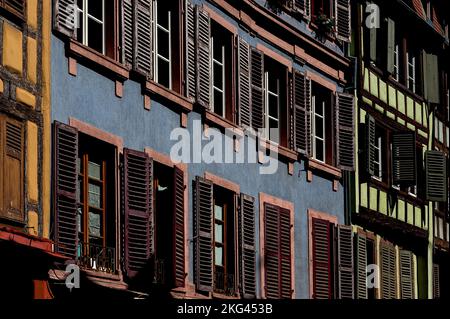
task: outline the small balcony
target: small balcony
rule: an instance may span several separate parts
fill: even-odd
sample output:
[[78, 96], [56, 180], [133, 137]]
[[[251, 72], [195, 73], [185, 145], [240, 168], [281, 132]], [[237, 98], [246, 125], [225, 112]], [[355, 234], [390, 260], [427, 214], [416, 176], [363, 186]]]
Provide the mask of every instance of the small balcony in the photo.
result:
[[86, 269], [91, 270], [113, 274], [117, 272], [115, 259], [116, 261], [115, 249], [110, 247], [106, 247], [89, 243], [80, 242], [78, 247], [77, 258], [79, 266]]
[[214, 292], [222, 294], [228, 296], [234, 296], [236, 291], [235, 290], [235, 278], [233, 274], [225, 274], [221, 271], [216, 270], [214, 273]]

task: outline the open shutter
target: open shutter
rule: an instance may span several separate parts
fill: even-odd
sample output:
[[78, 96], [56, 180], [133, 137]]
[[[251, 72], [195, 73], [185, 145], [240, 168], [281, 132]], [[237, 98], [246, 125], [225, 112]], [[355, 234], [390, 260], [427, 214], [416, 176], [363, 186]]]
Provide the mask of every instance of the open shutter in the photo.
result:
[[208, 13], [197, 6], [197, 26], [196, 30], [197, 48], [197, 68], [198, 74], [197, 81], [197, 100], [200, 105], [208, 109], [212, 106], [210, 105], [211, 85], [211, 65], [210, 46], [211, 38], [210, 18]]
[[426, 197], [428, 201], [446, 202], [447, 198], [447, 174], [446, 159], [445, 154], [439, 151], [430, 150], [432, 151], [426, 151], [425, 155], [426, 177]]
[[392, 136], [392, 152], [393, 184], [397, 185], [400, 184], [406, 186], [416, 185], [416, 159], [415, 132], [403, 132], [401, 133], [394, 133]]
[[55, 144], [54, 163], [55, 189], [55, 236], [56, 248], [58, 252], [74, 258], [76, 257], [78, 236], [77, 235], [77, 195], [78, 173], [77, 161], [78, 157], [78, 133], [77, 129], [61, 123], [55, 122], [54, 146]]
[[374, 27], [373, 27], [369, 29], [369, 53], [369, 57], [371, 61], [376, 62], [377, 62], [377, 35], [378, 29]]
[[310, 83], [310, 79], [307, 79], [303, 73], [294, 70], [293, 91], [294, 113], [294, 118], [295, 146], [296, 150], [306, 156], [310, 156], [311, 144], [311, 114]]
[[135, 0], [136, 27], [135, 64], [135, 69], [144, 75], [149, 79], [153, 79], [152, 52], [152, 44], [153, 46], [152, 37], [152, 12], [153, 0]]
[[134, 65], [134, 60], [135, 26], [134, 1], [135, 0], [123, 0], [122, 3], [122, 57], [122, 61], [127, 67], [131, 69]]
[[250, 79], [250, 47], [246, 41], [239, 37], [238, 44], [238, 86], [239, 124], [242, 126], [251, 127], [251, 102]]
[[280, 243], [280, 271], [281, 269], [280, 278], [280, 286], [281, 288], [280, 297], [284, 299], [291, 299], [293, 291], [291, 277], [292, 270], [291, 259], [291, 229], [292, 227], [290, 215], [290, 211], [286, 209], [280, 209], [279, 214], [280, 222], [279, 220]]
[[310, 7], [311, 9], [310, 0], [293, 0], [293, 9], [303, 14], [306, 19], [310, 19], [311, 17], [311, 12]]
[[264, 204], [265, 213], [264, 216], [264, 223], [265, 249], [264, 253], [265, 267], [265, 297], [271, 299], [281, 299], [280, 282], [280, 277], [281, 273], [280, 268], [280, 251], [279, 249], [280, 245], [279, 222], [279, 212], [277, 207], [269, 204]]
[[438, 57], [433, 54], [428, 54], [424, 51], [422, 52], [423, 66], [423, 71], [424, 75], [423, 78], [423, 82], [424, 96], [427, 101], [431, 103], [438, 104], [440, 103], [440, 93], [439, 76]]
[[393, 74], [395, 70], [394, 71], [395, 57], [395, 23], [393, 19], [387, 18], [387, 72], [391, 74]]
[[251, 79], [251, 106], [252, 128], [256, 130], [264, 127], [264, 85], [264, 56], [262, 52], [254, 48], [251, 48], [250, 56], [251, 60], [251, 69], [250, 73]]
[[355, 117], [354, 96], [349, 94], [341, 93], [336, 94], [336, 128], [337, 162], [338, 167], [344, 170], [353, 171], [355, 167], [355, 146], [354, 127]]
[[440, 299], [440, 266], [437, 264], [433, 264], [433, 299]]
[[380, 243], [381, 249], [380, 254], [381, 262], [381, 295], [382, 299], [396, 299], [397, 291], [397, 286], [396, 263], [396, 253], [395, 248], [392, 244], [382, 240]]
[[53, 10], [54, 14], [53, 21], [54, 29], [70, 37], [75, 37], [76, 23], [77, 22], [75, 0], [54, 0], [54, 8]]
[[366, 144], [365, 142], [366, 152], [365, 156], [366, 164], [366, 172], [372, 177], [375, 173], [375, 162], [376, 152], [375, 148], [376, 138], [376, 124], [375, 120], [371, 115], [367, 114], [366, 117]]
[[197, 289], [203, 291], [212, 291], [213, 287], [213, 204], [213, 184], [212, 182], [197, 176], [195, 183], [194, 201], [195, 217], [194, 234], [196, 241], [194, 252], [196, 266], [195, 267], [195, 280]]
[[391, 299], [397, 299], [397, 256], [395, 246], [391, 244], [390, 246], [389, 244], [389, 252], [390, 256], [389, 260], [390, 274], [390, 291]]
[[312, 221], [312, 242], [313, 282], [313, 299], [331, 299], [333, 289], [331, 269], [331, 229], [332, 225], [329, 221], [314, 218]]
[[351, 20], [350, 7], [350, 0], [336, 0], [336, 15], [337, 19], [336, 28], [337, 38], [341, 40], [346, 42], [350, 42], [351, 38], [351, 28], [350, 24]]
[[186, 50], [186, 93], [187, 97], [192, 100], [196, 100], [196, 74], [197, 70], [196, 63], [196, 31], [196, 12], [195, 7], [190, 1], [186, 1]]
[[184, 287], [186, 274], [185, 269], [185, 225], [184, 221], [185, 217], [185, 185], [184, 172], [176, 166], [174, 172], [174, 243], [174, 275], [176, 287]]
[[338, 241], [338, 287], [339, 299], [354, 299], [354, 266], [353, 259], [354, 261], [353, 251], [353, 236], [352, 227], [350, 226], [339, 225], [337, 229]]
[[367, 274], [366, 270], [367, 266], [367, 239], [365, 235], [361, 234], [357, 234], [355, 237], [356, 250], [355, 248], [356, 256], [356, 265], [355, 263], [356, 271], [356, 299], [368, 299], [367, 278]]
[[401, 295], [401, 299], [414, 299], [414, 276], [413, 261], [413, 257], [411, 252], [406, 250], [400, 250], [400, 279]]
[[151, 256], [153, 252], [153, 210], [152, 195], [153, 176], [152, 169], [153, 163], [146, 153], [128, 149], [124, 149], [124, 195], [125, 227], [124, 231], [125, 239], [124, 255], [125, 257], [125, 270], [129, 278], [133, 277], [141, 270], [148, 265]]
[[239, 226], [240, 254], [240, 264], [241, 286], [241, 293], [244, 298], [256, 298], [256, 261], [255, 238], [255, 206], [254, 204], [255, 200], [253, 197], [243, 194], [240, 195]]

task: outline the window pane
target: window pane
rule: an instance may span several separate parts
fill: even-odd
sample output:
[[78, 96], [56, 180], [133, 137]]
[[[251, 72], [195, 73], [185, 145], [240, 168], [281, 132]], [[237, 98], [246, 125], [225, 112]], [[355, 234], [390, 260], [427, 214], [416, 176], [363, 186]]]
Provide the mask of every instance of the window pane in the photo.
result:
[[223, 243], [223, 225], [215, 223], [215, 242], [218, 243]]
[[[158, 18], [157, 16], [158, 21], [157, 22], [159, 26], [161, 26], [166, 29], [169, 29], [169, 16], [170, 12], [165, 8], [164, 7], [159, 5], [158, 8]], [[162, 2], [158, 2], [158, 4], [160, 3]]]
[[279, 136], [278, 121], [271, 119], [269, 119], [269, 139], [274, 142], [279, 143]]
[[221, 206], [215, 205], [215, 219], [220, 220], [222, 221], [223, 219], [223, 208]]
[[101, 237], [101, 217], [99, 214], [91, 212], [89, 212], [89, 236], [96, 237]]
[[96, 18], [100, 20], [103, 20], [103, 7], [102, 0], [89, 0], [88, 3], [88, 13]]
[[315, 110], [315, 114], [323, 116], [323, 110], [324, 106], [322, 102], [321, 103], [319, 99], [316, 99]]
[[323, 126], [323, 119], [319, 117], [316, 116], [315, 119], [315, 136], [318, 137], [322, 138], [324, 137]]
[[316, 139], [316, 159], [322, 161], [324, 160], [323, 145], [323, 141]]
[[269, 115], [278, 119], [278, 97], [273, 95], [269, 94]]
[[94, 178], [98, 180], [100, 180], [102, 179], [101, 172], [101, 165], [93, 162], [89, 162], [88, 165], [88, 174], [90, 178]]
[[168, 88], [170, 88], [170, 76], [169, 63], [159, 58], [158, 61], [158, 83]]
[[214, 112], [220, 116], [224, 116], [223, 111], [223, 93], [218, 91], [215, 88], [214, 90]]
[[160, 29], [158, 31], [158, 54], [168, 59], [170, 58], [169, 53], [169, 33], [166, 32]]
[[103, 53], [103, 28], [102, 24], [96, 22], [96, 21], [92, 19], [88, 19], [88, 46], [97, 51], [101, 53]]
[[215, 247], [215, 265], [218, 266], [223, 266], [223, 247]]
[[217, 38], [214, 38], [213, 43], [213, 51], [214, 53], [213, 58], [218, 61], [222, 63], [222, 50], [223, 46], [221, 45], [220, 41], [217, 40]]
[[102, 207], [101, 202], [101, 187], [97, 185], [93, 184], [89, 184], [89, 205], [93, 207], [100, 208]]
[[273, 93], [278, 94], [278, 79], [272, 75], [270, 73], [268, 77], [269, 79], [269, 91], [271, 91]]
[[214, 86], [216, 86], [218, 88], [223, 89], [223, 81], [222, 66], [216, 63], [214, 63]]

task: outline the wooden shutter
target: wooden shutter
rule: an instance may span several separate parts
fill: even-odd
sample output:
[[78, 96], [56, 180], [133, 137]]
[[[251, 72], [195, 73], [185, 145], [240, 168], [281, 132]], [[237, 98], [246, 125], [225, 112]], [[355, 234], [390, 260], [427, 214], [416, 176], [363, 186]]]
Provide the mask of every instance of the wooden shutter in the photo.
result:
[[445, 154], [439, 151], [431, 150], [425, 152], [426, 185], [426, 197], [428, 201], [447, 202], [447, 169], [446, 158]]
[[185, 221], [184, 223], [185, 215], [185, 185], [184, 172], [176, 166], [174, 172], [174, 248], [174, 275], [176, 287], [184, 287], [186, 274], [185, 269]]
[[76, 17], [75, 19], [76, 9], [75, 5], [76, 1], [74, 0], [54, 0], [54, 15], [53, 19], [54, 29], [70, 37], [75, 37]]
[[264, 56], [262, 52], [254, 48], [251, 48], [250, 56], [251, 64], [250, 78], [251, 82], [251, 108], [252, 128], [256, 130], [264, 127], [264, 61]]
[[336, 27], [337, 38], [341, 40], [346, 42], [350, 42], [351, 38], [351, 27], [350, 0], [336, 0], [336, 16], [337, 20]]
[[376, 152], [375, 148], [376, 138], [376, 124], [375, 120], [371, 115], [367, 114], [366, 117], [366, 141], [365, 145], [366, 151], [365, 157], [366, 163], [366, 172], [372, 177], [375, 173], [375, 164]]
[[134, 45], [135, 41], [134, 40], [136, 36], [135, 31], [135, 27], [134, 0], [123, 0], [122, 3], [122, 61], [127, 67], [131, 69], [135, 65], [134, 60], [134, 51], [135, 53]]
[[196, 23], [196, 12], [195, 7], [190, 1], [186, 1], [186, 57], [186, 93], [187, 97], [194, 101], [196, 100], [196, 74], [197, 70], [196, 63]]
[[337, 163], [338, 167], [344, 170], [353, 171], [355, 167], [354, 124], [355, 120], [354, 96], [349, 94], [341, 93], [336, 94], [336, 134], [337, 156]]
[[211, 35], [210, 18], [208, 13], [197, 6], [197, 26], [196, 30], [197, 56], [197, 81], [197, 102], [203, 107], [208, 109], [212, 106], [210, 104], [211, 86], [211, 55], [210, 57]]
[[55, 208], [55, 236], [56, 248], [58, 252], [74, 258], [76, 257], [78, 236], [77, 231], [77, 196], [78, 174], [78, 167], [77, 163], [78, 155], [78, 133], [77, 129], [55, 121], [54, 148], [54, 162]]
[[195, 280], [197, 289], [203, 291], [212, 291], [213, 287], [213, 184], [212, 182], [197, 176], [195, 181], [194, 202], [195, 215], [194, 234], [196, 241], [194, 252], [195, 268]]
[[406, 250], [400, 249], [400, 283], [401, 299], [414, 299], [414, 276], [413, 257], [411, 252]]
[[338, 250], [338, 269], [337, 267], [338, 275], [338, 297], [341, 299], [354, 299], [354, 273], [353, 236], [352, 227], [350, 226], [339, 225], [337, 228]]
[[[23, 0], [3, 0], [3, 7], [7, 10], [11, 12], [19, 17], [23, 18], [24, 16], [25, 1]], [[2, 3], [0, 0], [0, 5], [2, 5]]]
[[293, 0], [293, 9], [303, 14], [306, 19], [310, 19], [311, 17], [311, 6], [310, 1], [312, 0]]
[[309, 156], [311, 152], [311, 95], [310, 97], [311, 89], [311, 83], [310, 79], [307, 79], [303, 73], [294, 70], [293, 91], [294, 115], [295, 149], [306, 156]]
[[255, 238], [255, 199], [249, 195], [241, 194], [240, 196], [239, 223], [240, 256], [241, 293], [244, 298], [256, 298], [256, 261]]
[[332, 258], [331, 241], [331, 229], [332, 225], [329, 221], [314, 218], [312, 221], [312, 242], [313, 282], [313, 299], [331, 299], [333, 294], [333, 289], [331, 267]]
[[367, 271], [367, 239], [365, 235], [361, 234], [357, 234], [355, 237], [356, 250], [355, 248], [356, 256], [355, 263], [356, 269], [356, 299], [368, 299], [367, 274], [366, 269]]
[[153, 43], [152, 26], [152, 12], [153, 0], [135, 0], [135, 5], [136, 7], [134, 11], [136, 15], [135, 22], [136, 26], [135, 63], [135, 69], [144, 75], [149, 79], [153, 79], [152, 50]]
[[391, 74], [395, 72], [394, 68], [395, 60], [395, 23], [392, 19], [388, 18], [387, 19], [387, 72]]
[[247, 127], [251, 127], [251, 101], [250, 78], [250, 47], [246, 41], [239, 37], [238, 44], [238, 89], [239, 121], [239, 125]]
[[439, 76], [438, 57], [433, 54], [429, 54], [423, 51], [422, 53], [423, 65], [424, 76], [423, 77], [424, 92], [424, 96], [427, 101], [431, 103], [438, 104], [440, 103], [440, 93]]
[[378, 29], [375, 27], [373, 27], [369, 29], [369, 57], [371, 61], [376, 62], [377, 62], [377, 35]]
[[392, 157], [393, 179], [393, 184], [397, 185], [400, 184], [405, 186], [416, 185], [416, 159], [415, 132], [403, 132], [401, 133], [394, 133], [392, 136]]
[[280, 282], [281, 290], [280, 295], [282, 299], [291, 299], [293, 291], [291, 277], [292, 270], [291, 257], [291, 227], [292, 227], [290, 215], [290, 211], [286, 209], [279, 209], [279, 222], [280, 244]]
[[153, 252], [153, 170], [153, 162], [146, 153], [128, 149], [124, 149], [124, 184], [123, 188], [124, 194], [125, 230], [124, 228], [125, 242], [124, 252], [125, 262], [125, 270], [129, 278], [133, 277], [147, 265]]
[[433, 264], [433, 299], [440, 299], [440, 266], [437, 264]]
[[397, 280], [396, 275], [396, 256], [395, 247], [391, 244], [387, 242], [382, 240], [380, 243], [380, 254], [381, 262], [380, 260], [381, 268], [381, 295], [382, 299], [395, 299], [396, 297]]

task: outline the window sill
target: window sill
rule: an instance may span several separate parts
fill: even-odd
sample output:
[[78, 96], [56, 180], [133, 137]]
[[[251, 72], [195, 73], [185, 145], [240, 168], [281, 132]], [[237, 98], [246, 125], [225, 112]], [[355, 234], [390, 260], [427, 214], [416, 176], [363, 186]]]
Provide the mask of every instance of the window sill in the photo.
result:
[[222, 129], [229, 129], [233, 130], [234, 133], [242, 137], [244, 136], [244, 133], [242, 128], [225, 118], [222, 117], [209, 110], [205, 110], [204, 112], [204, 116], [207, 123], [215, 126]]
[[270, 150], [270, 152], [274, 152], [280, 156], [281, 157], [287, 159], [291, 162], [294, 162], [298, 160], [298, 153], [283, 146], [282, 146], [264, 138], [259, 138], [259, 142], [261, 147], [265, 148], [266, 150]]
[[153, 81], [147, 81], [145, 85], [145, 91], [151, 94], [155, 94], [160, 97], [167, 100], [172, 102], [181, 109], [182, 112], [191, 112], [193, 109], [193, 103], [187, 98], [178, 93], [167, 88]]
[[215, 299], [220, 299], [235, 300], [240, 299], [240, 297], [235, 295], [233, 296], [228, 295], [216, 292], [213, 292], [212, 294], [212, 298]]
[[310, 157], [307, 161], [307, 170], [310, 171], [318, 171], [323, 173], [331, 177], [335, 180], [340, 180], [342, 177], [342, 173], [340, 169], [328, 164], [320, 162]]

